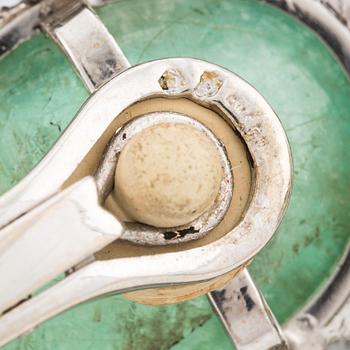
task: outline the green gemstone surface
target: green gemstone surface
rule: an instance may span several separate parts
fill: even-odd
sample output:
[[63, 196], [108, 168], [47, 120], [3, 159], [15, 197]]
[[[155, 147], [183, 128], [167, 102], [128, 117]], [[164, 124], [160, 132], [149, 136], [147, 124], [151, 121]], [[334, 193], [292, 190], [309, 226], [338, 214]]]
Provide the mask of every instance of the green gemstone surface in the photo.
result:
[[[132, 0], [124, 1], [120, 0], [96, 10], [132, 64], [164, 57], [185, 56], [203, 59], [223, 66], [237, 73], [257, 88], [266, 98], [280, 117], [291, 143], [295, 169], [294, 189], [288, 212], [276, 236], [251, 265], [250, 270], [278, 319], [283, 322], [293, 315], [322, 285], [334, 268], [349, 240], [350, 225], [348, 219], [350, 204], [350, 188], [349, 184], [350, 156], [347, 147], [350, 134], [350, 86], [348, 78], [327, 46], [309, 29], [288, 15], [255, 0]], [[87, 97], [88, 93], [67, 60], [50, 40], [39, 33], [0, 62], [0, 194], [12, 187], [32, 169], [64, 130]], [[233, 347], [205, 297], [174, 306], [150, 307], [135, 304], [118, 295], [81, 305], [43, 324], [31, 334], [15, 341], [3, 348], [7, 350], [60, 350], [89, 349], [93, 350], [166, 349], [180, 350], [191, 349], [229, 349]]]

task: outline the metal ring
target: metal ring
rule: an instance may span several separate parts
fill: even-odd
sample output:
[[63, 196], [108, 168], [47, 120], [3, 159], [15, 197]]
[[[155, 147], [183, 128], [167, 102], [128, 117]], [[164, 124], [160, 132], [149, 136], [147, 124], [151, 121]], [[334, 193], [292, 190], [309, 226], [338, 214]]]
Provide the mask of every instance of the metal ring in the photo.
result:
[[121, 238], [138, 244], [151, 245], [164, 245], [190, 241], [204, 237], [207, 233], [219, 224], [225, 216], [231, 202], [233, 186], [233, 178], [231, 165], [228, 159], [224, 145], [220, 142], [212, 132], [201, 123], [188, 116], [173, 112], [155, 112], [143, 115], [131, 121], [118, 130], [112, 138], [106, 148], [101, 162], [95, 174], [95, 178], [101, 201], [104, 201], [113, 189], [114, 185], [114, 175], [120, 153], [131, 138], [143, 130], [151, 126], [166, 123], [173, 123], [190, 125], [206, 135], [213, 143], [219, 155], [224, 174], [221, 182], [219, 194], [210, 209], [188, 224], [175, 227], [165, 228], [159, 228], [135, 222], [130, 222], [124, 223], [126, 229]]

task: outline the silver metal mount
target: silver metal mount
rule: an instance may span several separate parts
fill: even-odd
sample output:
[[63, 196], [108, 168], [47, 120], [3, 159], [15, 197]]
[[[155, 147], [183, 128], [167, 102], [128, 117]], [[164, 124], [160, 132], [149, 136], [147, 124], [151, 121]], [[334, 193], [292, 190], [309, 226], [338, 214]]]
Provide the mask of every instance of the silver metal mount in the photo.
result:
[[[289, 197], [291, 185], [291, 162], [288, 144], [278, 119], [266, 102], [253, 88], [232, 73], [218, 66], [194, 59], [169, 59], [146, 63], [129, 69], [129, 64], [117, 44], [88, 5], [97, 5], [97, 0], [88, 4], [78, 1], [38, 1], [19, 3], [16, 7], [1, 8], [0, 49], [3, 56], [40, 29], [52, 37], [70, 59], [89, 90], [96, 92], [85, 104], [63, 136], [40, 164], [18, 185], [0, 199], [0, 274], [7, 287], [0, 290], [3, 315], [0, 319], [0, 344], [5, 343], [65, 309], [96, 296], [141, 288], [204, 281], [243, 266], [261, 250], [274, 233], [283, 215]], [[244, 218], [233, 230], [217, 241], [205, 246], [180, 252], [104, 261], [92, 259], [94, 253], [111, 242], [123, 237], [127, 231], [115, 217], [101, 208], [99, 186], [93, 178], [87, 177], [66, 188], [65, 182], [118, 115], [131, 104], [152, 96], [183, 97], [220, 112], [235, 131], [242, 136], [252, 156], [255, 174], [254, 193]], [[324, 349], [333, 344], [347, 343], [343, 325], [349, 323], [349, 248], [329, 283], [305, 308], [281, 329], [246, 270], [224, 288], [212, 293], [210, 298], [238, 349]], [[268, 0], [311, 26], [331, 45], [348, 72], [350, 68], [349, 32], [349, 6], [346, 1], [321, 0]], [[43, 264], [30, 279], [25, 277], [27, 272], [47, 255], [47, 249], [38, 249], [37, 262], [24, 254], [30, 246], [38, 248], [43, 239], [54, 245], [58, 234], [62, 245], [45, 263], [50, 266], [50, 273]], [[66, 269], [74, 272], [61, 282], [36, 297], [17, 305], [41, 285]], [[6, 284], [6, 278], [11, 278], [10, 274], [21, 276], [14, 284]], [[71, 239], [79, 241], [79, 249], [69, 251]], [[101, 38], [104, 44], [97, 49], [90, 43]], [[68, 220], [76, 229], [66, 234]], [[242, 322], [248, 324], [254, 323], [251, 328], [242, 328]], [[44, 235], [45, 230], [53, 227], [51, 235]], [[20, 265], [17, 260], [19, 254], [24, 257]], [[56, 302], [50, 305], [47, 301], [54, 297]], [[250, 309], [255, 304], [253, 318]], [[240, 312], [231, 312], [238, 308]]]

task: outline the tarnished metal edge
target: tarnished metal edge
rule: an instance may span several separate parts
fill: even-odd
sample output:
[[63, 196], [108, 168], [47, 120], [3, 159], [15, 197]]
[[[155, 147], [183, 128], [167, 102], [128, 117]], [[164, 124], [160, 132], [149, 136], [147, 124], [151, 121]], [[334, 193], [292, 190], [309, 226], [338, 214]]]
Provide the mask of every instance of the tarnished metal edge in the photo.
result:
[[82, 1], [78, 0], [73, 1], [69, 0], [56, 0], [51, 3], [46, 0], [48, 9], [43, 8], [42, 13], [41, 29], [52, 38], [69, 59], [89, 91], [92, 93], [113, 77], [131, 66], [117, 43], [105, 26], [93, 10]]
[[18, 45], [32, 37], [38, 30], [40, 19], [41, 4], [37, 4], [33, 6], [21, 3], [14, 9], [8, 10], [0, 9], [0, 15], [2, 19], [0, 23], [0, 59], [2, 58], [18, 47]]
[[216, 137], [212, 132], [199, 122], [188, 116], [173, 112], [153, 112], [139, 117], [129, 122], [119, 129], [108, 145], [103, 158], [95, 174], [95, 178], [99, 191], [102, 200], [106, 198], [110, 193], [114, 185], [114, 175], [120, 153], [130, 139], [138, 133], [148, 127], [163, 123], [171, 123], [191, 125], [205, 135], [213, 144], [219, 156], [224, 175], [221, 181], [220, 190], [216, 199], [212, 206], [205, 212], [188, 224], [176, 227], [158, 228], [143, 224], [134, 222], [125, 223], [125, 228], [122, 239], [130, 241], [136, 244], [151, 245], [162, 245], [175, 244], [195, 240], [203, 237], [223, 220], [231, 202], [233, 185], [233, 177], [230, 163], [227, 157], [225, 147]]
[[[212, 243], [185, 251], [148, 256], [124, 259], [128, 266], [133, 264], [140, 271], [140, 266], [147, 266], [146, 271], [152, 272], [155, 284], [193, 282], [210, 279], [232, 270], [253, 257], [271, 238], [282, 218], [289, 198], [292, 175], [292, 168], [289, 145], [280, 122], [271, 108], [255, 89], [233, 73], [209, 63], [189, 58], [175, 58], [146, 63], [126, 71], [110, 81], [95, 93], [83, 107], [66, 133], [36, 168], [15, 188], [1, 198], [3, 209], [10, 215], [16, 215], [20, 212], [12, 206], [20, 204], [18, 194], [22, 199], [29, 195], [31, 202], [25, 201], [26, 205], [38, 200], [38, 196], [45, 195], [52, 190], [56, 190], [76, 166], [114, 118], [127, 106], [144, 96], [161, 95], [184, 96], [182, 83], [171, 91], [158, 81], [167, 71], [180, 71], [186, 79], [187, 85], [185, 95], [203, 105], [214, 104], [226, 110], [227, 120], [239, 130], [245, 140], [252, 156], [256, 171], [255, 190], [244, 218], [237, 226], [223, 237]], [[24, 302], [21, 307], [6, 314], [3, 325], [4, 339], [8, 339], [7, 326], [9, 322], [17, 326], [10, 338], [20, 334], [31, 326], [22, 322], [20, 315], [25, 310], [32, 316], [32, 311], [36, 304], [34, 299], [30, 302]], [[62, 309], [54, 309], [51, 313], [38, 314], [36, 320], [31, 320], [32, 327]], [[208, 77], [225, 83], [218, 85], [204, 80]], [[103, 291], [97, 289], [91, 294], [83, 294], [88, 299]], [[108, 292], [116, 292], [114, 285], [108, 284]], [[149, 263], [156, 264], [162, 271], [149, 267]], [[48, 186], [43, 186], [43, 177], [50, 180]], [[107, 267], [114, 264], [112, 259], [102, 265]], [[139, 276], [136, 283], [149, 283]], [[38, 192], [35, 182], [42, 189], [42, 193]], [[64, 309], [72, 304], [63, 303]], [[59, 166], [62, 160], [66, 166]], [[53, 171], [55, 176], [47, 175]], [[114, 259], [118, 263], [123, 259]], [[58, 165], [61, 172], [56, 171]], [[102, 112], [105, 118], [100, 118]], [[36, 196], [32, 198], [30, 192]], [[269, 181], [274, 177], [274, 182]], [[204, 84], [206, 88], [201, 89]]]
[[[22, 43], [28, 40], [38, 32], [41, 25], [41, 20], [49, 11], [52, 1], [53, 0], [42, 0], [40, 1], [29, 1], [25, 2], [21, 1], [13, 6], [0, 5], [0, 59], [4, 57], [18, 47]], [[99, 7], [107, 4], [110, 0], [86, 0], [85, 3], [92, 7]], [[72, 0], [71, 3], [77, 2], [76, 0]]]

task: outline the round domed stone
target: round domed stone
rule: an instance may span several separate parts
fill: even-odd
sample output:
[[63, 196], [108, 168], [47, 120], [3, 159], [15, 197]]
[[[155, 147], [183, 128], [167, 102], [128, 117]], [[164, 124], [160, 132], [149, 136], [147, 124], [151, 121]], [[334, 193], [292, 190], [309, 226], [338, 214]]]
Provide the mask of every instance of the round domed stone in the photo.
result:
[[212, 206], [219, 192], [223, 173], [219, 154], [213, 142], [204, 133], [189, 125], [174, 123], [165, 123], [152, 126], [143, 130], [131, 138], [122, 151], [119, 158], [115, 175], [115, 194], [119, 204], [131, 218], [139, 222], [158, 227], [173, 227], [187, 224], [201, 215]]

